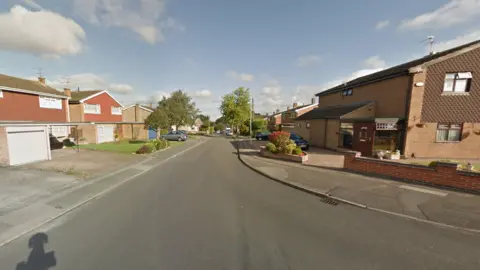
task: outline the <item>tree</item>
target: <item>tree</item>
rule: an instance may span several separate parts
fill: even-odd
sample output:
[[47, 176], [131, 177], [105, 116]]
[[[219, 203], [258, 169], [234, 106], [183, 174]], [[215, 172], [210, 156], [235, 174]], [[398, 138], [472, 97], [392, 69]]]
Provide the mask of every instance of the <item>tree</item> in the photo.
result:
[[202, 122], [201, 130], [203, 131], [207, 131], [210, 126], [211, 126], [210, 116], [202, 114], [199, 114], [198, 117]]
[[241, 124], [245, 121], [250, 118], [250, 93], [248, 88], [239, 87], [233, 91], [233, 93], [228, 94], [222, 97], [222, 102], [220, 106], [220, 110], [222, 114], [223, 119], [232, 127], [236, 127], [238, 133]]
[[169, 128], [174, 125], [178, 128], [179, 126], [188, 125], [192, 125], [196, 118], [198, 111], [196, 107], [194, 102], [192, 102], [191, 97], [186, 93], [181, 90], [176, 90], [178, 91], [173, 92], [169, 98], [163, 97], [163, 99], [158, 102], [158, 105], [154, 112], [148, 116], [145, 122], [146, 126], [156, 129], [160, 128], [164, 129]]
[[216, 131], [220, 131], [218, 130], [222, 131], [225, 130], [225, 125], [222, 123], [216, 123], [214, 128], [215, 130]]
[[194, 122], [199, 111], [189, 95], [181, 90], [179, 90], [172, 93], [170, 97], [167, 100], [167, 110], [169, 113], [169, 118], [171, 121], [172, 125], [174, 125], [178, 128], [179, 126], [188, 125], [192, 125]]
[[257, 119], [252, 122], [252, 128], [253, 132], [257, 132], [261, 130], [264, 130], [266, 128], [265, 121], [262, 119]]
[[164, 108], [158, 108], [148, 116], [145, 121], [145, 126], [152, 129], [156, 130], [161, 129], [168, 129], [169, 127], [169, 122], [167, 114]]

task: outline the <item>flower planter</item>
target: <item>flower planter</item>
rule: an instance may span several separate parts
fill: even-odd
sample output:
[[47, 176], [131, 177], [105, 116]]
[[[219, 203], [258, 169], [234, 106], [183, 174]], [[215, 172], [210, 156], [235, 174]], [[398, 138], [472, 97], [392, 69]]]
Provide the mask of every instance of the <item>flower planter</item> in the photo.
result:
[[294, 162], [299, 163], [305, 163], [308, 161], [308, 157], [307, 153], [303, 152], [304, 156], [294, 155], [290, 155], [282, 153], [278, 153], [276, 154], [272, 153], [262, 146], [260, 149], [260, 155], [263, 157], [276, 159]]

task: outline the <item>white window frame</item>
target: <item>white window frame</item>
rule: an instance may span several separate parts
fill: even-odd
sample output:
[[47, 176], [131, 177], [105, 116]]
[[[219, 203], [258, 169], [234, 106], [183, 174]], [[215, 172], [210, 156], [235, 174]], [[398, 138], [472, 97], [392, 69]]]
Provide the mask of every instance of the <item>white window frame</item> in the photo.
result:
[[51, 109], [62, 110], [63, 108], [63, 103], [62, 99], [58, 98], [49, 97], [43, 96], [39, 96], [39, 107], [45, 109]]
[[3, 92], [4, 91], [0, 90], [0, 98], [3, 98]]
[[[470, 72], [458, 72], [454, 73], [446, 73], [444, 80], [444, 83], [443, 92], [450, 93], [468, 93], [470, 90], [471, 83], [472, 77], [472, 73]], [[449, 82], [449, 84], [446, 83]]]
[[343, 96], [352, 96], [353, 94], [353, 89], [346, 89], [348, 90], [344, 90], [342, 93]]
[[[441, 143], [448, 142], [460, 142], [462, 139], [463, 123], [447, 124], [449, 123], [439, 123], [437, 124], [436, 137], [436, 142], [443, 142]], [[439, 139], [439, 132], [442, 132], [440, 131], [444, 131], [448, 132], [446, 134], [447, 138], [446, 140], [442, 139]], [[449, 133], [453, 132], [454, 131], [458, 132], [458, 138], [451, 138], [451, 134]]]
[[[84, 106], [84, 113], [87, 114], [101, 114], [101, 106], [98, 104], [89, 104], [85, 103], [83, 104]], [[91, 110], [87, 108], [90, 106], [95, 106], [95, 110]], [[91, 107], [92, 109], [94, 108], [92, 107]]]
[[[111, 114], [114, 115], [122, 115], [122, 109], [123, 108], [119, 107], [112, 106], [111, 109]], [[116, 112], [113, 110], [117, 109], [118, 111]]]

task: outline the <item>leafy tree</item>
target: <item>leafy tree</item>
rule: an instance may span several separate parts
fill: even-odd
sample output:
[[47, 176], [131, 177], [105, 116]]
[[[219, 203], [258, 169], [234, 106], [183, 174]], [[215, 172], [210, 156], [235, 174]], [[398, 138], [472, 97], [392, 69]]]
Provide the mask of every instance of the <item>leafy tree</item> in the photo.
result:
[[208, 129], [211, 125], [210, 116], [202, 114], [199, 114], [198, 117], [202, 122], [201, 130], [203, 131], [207, 131]]
[[222, 102], [220, 106], [220, 110], [225, 121], [227, 123], [233, 127], [236, 127], [238, 133], [240, 127], [243, 122], [250, 118], [250, 92], [248, 88], [239, 87], [233, 91], [233, 92], [222, 97]]
[[186, 93], [181, 90], [177, 90], [171, 94], [171, 95], [168, 99], [164, 97], [159, 103], [159, 108], [165, 108], [169, 121], [169, 125], [175, 125], [177, 129], [180, 126], [189, 125], [193, 125], [197, 115], [198, 111], [195, 105], [190, 96]]
[[169, 127], [169, 120], [167, 114], [167, 113], [164, 108], [158, 108], [148, 116], [145, 121], [145, 126], [152, 129], [156, 130], [161, 129], [168, 129]]
[[216, 132], [217, 131], [219, 130], [221, 131], [225, 130], [225, 125], [222, 123], [217, 123], [214, 128]]
[[264, 120], [262, 119], [258, 119], [253, 121], [252, 122], [252, 129], [255, 133], [256, 132], [266, 129], [266, 124]]
[[146, 126], [156, 129], [160, 128], [164, 129], [169, 128], [173, 125], [177, 127], [185, 125], [192, 125], [195, 121], [198, 110], [195, 105], [190, 96], [186, 93], [181, 90], [176, 90], [178, 91], [173, 92], [169, 98], [163, 97], [163, 99], [158, 102], [158, 105], [154, 112], [148, 116], [145, 122]]

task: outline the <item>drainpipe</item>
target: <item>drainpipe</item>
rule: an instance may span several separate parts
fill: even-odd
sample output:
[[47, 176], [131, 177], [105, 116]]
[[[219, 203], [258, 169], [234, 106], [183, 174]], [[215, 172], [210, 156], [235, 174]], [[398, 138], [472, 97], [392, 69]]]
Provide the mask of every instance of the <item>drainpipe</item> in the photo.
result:
[[410, 116], [411, 100], [413, 89], [414, 75], [410, 75], [409, 82], [409, 87], [407, 91], [407, 94], [405, 104], [405, 116], [403, 128], [401, 132], [402, 142], [401, 151], [405, 156], [405, 150], [407, 142], [407, 138], [408, 124]]
[[325, 119], [324, 132], [324, 148], [327, 149], [327, 129], [328, 119]]

